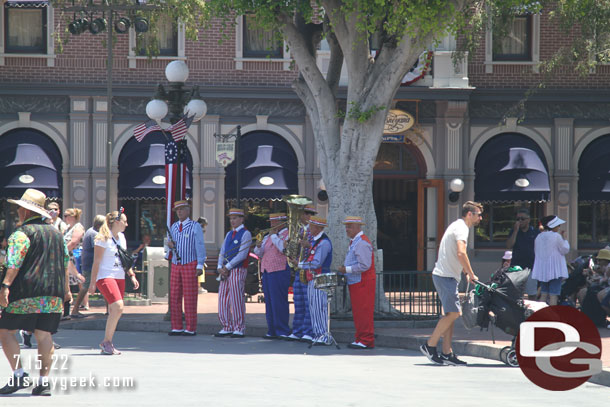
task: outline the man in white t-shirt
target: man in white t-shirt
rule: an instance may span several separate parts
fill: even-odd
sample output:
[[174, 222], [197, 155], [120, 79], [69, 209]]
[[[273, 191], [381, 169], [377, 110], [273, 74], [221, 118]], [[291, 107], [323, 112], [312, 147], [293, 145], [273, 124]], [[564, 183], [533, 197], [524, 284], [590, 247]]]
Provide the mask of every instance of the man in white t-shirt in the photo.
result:
[[[420, 350], [432, 362], [443, 365], [467, 365], [464, 361], [458, 359], [452, 351], [451, 343], [455, 321], [459, 318], [461, 311], [459, 300], [458, 287], [462, 271], [471, 282], [479, 280], [472, 270], [466, 249], [470, 227], [477, 226], [480, 222], [483, 209], [480, 203], [468, 201], [462, 206], [462, 217], [450, 224], [444, 234], [440, 244], [438, 256], [432, 275], [434, 284], [442, 304], [445, 315], [439, 320], [427, 343], [420, 346]], [[443, 338], [442, 350], [441, 355], [437, 353], [436, 347], [441, 337]]]

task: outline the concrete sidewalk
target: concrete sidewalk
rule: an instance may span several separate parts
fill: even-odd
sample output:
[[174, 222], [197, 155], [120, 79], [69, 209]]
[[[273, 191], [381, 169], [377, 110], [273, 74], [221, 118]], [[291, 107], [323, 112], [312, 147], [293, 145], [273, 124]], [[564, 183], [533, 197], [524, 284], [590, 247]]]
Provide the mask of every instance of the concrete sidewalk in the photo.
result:
[[[497, 328], [494, 329], [495, 343], [493, 343], [491, 331], [481, 331], [478, 327], [469, 331], [465, 329], [462, 323], [458, 320], [455, 326], [453, 346], [456, 354], [480, 357], [500, 361], [500, 350], [506, 346], [510, 346], [512, 337]], [[375, 321], [376, 346], [409, 349], [417, 349], [431, 334], [436, 322], [432, 321]], [[167, 304], [155, 304], [148, 306], [125, 306], [125, 312], [120, 321], [117, 329], [124, 331], [164, 332], [170, 331], [170, 322], [163, 319], [167, 311]], [[217, 312], [217, 294], [213, 293], [199, 294], [197, 334], [212, 334], [220, 330]], [[263, 336], [267, 332], [264, 303], [246, 302], [246, 336]], [[85, 318], [62, 321], [60, 329], [104, 330], [106, 318], [104, 315], [105, 307], [92, 307]], [[610, 387], [610, 329], [603, 328], [599, 330], [602, 340], [602, 356], [603, 372], [591, 378], [590, 382]], [[339, 344], [343, 345], [353, 341], [354, 330], [353, 321], [333, 320], [331, 322], [331, 332]], [[291, 302], [291, 317], [294, 310]], [[172, 338], [178, 342], [181, 338]], [[256, 301], [256, 296], [252, 298]]]

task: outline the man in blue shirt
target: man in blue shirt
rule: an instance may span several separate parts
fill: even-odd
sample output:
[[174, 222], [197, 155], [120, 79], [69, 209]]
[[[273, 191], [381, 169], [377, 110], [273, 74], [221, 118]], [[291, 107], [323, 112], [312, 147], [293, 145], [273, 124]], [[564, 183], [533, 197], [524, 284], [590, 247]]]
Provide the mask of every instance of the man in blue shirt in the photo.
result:
[[[516, 223], [507, 241], [507, 249], [512, 251], [511, 266], [519, 266], [524, 269], [527, 268], [532, 269], [534, 262], [534, 242], [540, 231], [530, 225], [530, 215], [528, 209], [522, 208], [517, 212]], [[531, 278], [531, 272], [526, 285], [525, 291], [530, 300], [535, 300], [537, 295], [537, 281]]]

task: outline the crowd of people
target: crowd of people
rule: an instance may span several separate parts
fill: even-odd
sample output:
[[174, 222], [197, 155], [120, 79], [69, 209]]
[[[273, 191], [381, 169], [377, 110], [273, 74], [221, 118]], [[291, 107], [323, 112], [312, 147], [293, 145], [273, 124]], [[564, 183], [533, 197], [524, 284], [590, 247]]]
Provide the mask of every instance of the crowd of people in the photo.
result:
[[[29, 188], [19, 200], [8, 200], [18, 206], [19, 225], [8, 239], [3, 239], [0, 254], [4, 267], [0, 273], [0, 342], [13, 372], [13, 378], [0, 390], [0, 394], [9, 394], [34, 384], [19, 361], [20, 346], [15, 333], [21, 333], [24, 345], [31, 347], [31, 336], [35, 337], [41, 364], [40, 377], [32, 391], [32, 395], [50, 395], [48, 376], [54, 350], [59, 346], [51, 339], [63, 318], [84, 318], [89, 296], [99, 290], [107, 304], [107, 318], [101, 353], [107, 355], [121, 355], [112, 340], [124, 307], [125, 280], [129, 279], [137, 291], [139, 283], [132, 268], [133, 262], [150, 243], [150, 235], [132, 252], [128, 252], [124, 232], [128, 224], [127, 215], [121, 210], [95, 216], [92, 227], [86, 230], [80, 222], [81, 209], [67, 208], [61, 218], [59, 205], [55, 200], [48, 203], [44, 193]], [[243, 209], [231, 208], [227, 214], [231, 227], [220, 249], [217, 271], [219, 280], [218, 313], [220, 328], [215, 337], [241, 338], [245, 336], [245, 285], [250, 251], [258, 256], [266, 309], [267, 332], [262, 338], [270, 340], [300, 341], [314, 345], [328, 345], [335, 343], [328, 329], [328, 293], [315, 281], [324, 277], [344, 277], [349, 290], [356, 337], [347, 347], [354, 349], [372, 349], [375, 345], [373, 314], [375, 294], [375, 265], [372, 243], [362, 230], [364, 222], [360, 216], [348, 216], [343, 221], [349, 245], [346, 257], [336, 273], [330, 273], [334, 246], [325, 231], [327, 220], [317, 215], [313, 206], [305, 206], [301, 212], [297, 234], [289, 233], [287, 215], [281, 212], [269, 214], [270, 227], [264, 236], [259, 234], [255, 240], [244, 225], [245, 215]], [[449, 225], [440, 243], [438, 257], [432, 276], [444, 313], [429, 339], [420, 349], [433, 363], [447, 365], [466, 365], [454, 354], [451, 346], [454, 324], [461, 313], [458, 286], [462, 272], [470, 282], [479, 280], [471, 267], [467, 252], [469, 230], [481, 221], [483, 205], [469, 201], [463, 205], [461, 218]], [[527, 291], [530, 297], [554, 305], [559, 303], [563, 282], [569, 275], [565, 256], [571, 248], [561, 227], [565, 221], [553, 215], [542, 218], [540, 230], [531, 226], [528, 210], [520, 210], [501, 263], [504, 268], [519, 267], [532, 269]], [[197, 327], [197, 301], [206, 259], [204, 240], [205, 219], [192, 220], [190, 202], [177, 200], [173, 207], [178, 220], [168, 229], [167, 259], [171, 261], [170, 284], [171, 336], [195, 336]], [[610, 316], [610, 246], [598, 252], [594, 265], [585, 270], [586, 282], [574, 296], [580, 303], [593, 295], [603, 310]], [[288, 293], [291, 282], [293, 287], [294, 317], [290, 328]], [[436, 348], [442, 337], [442, 349]], [[73, 303], [72, 292], [78, 293]]]
[[[600, 318], [592, 318], [596, 324], [606, 326], [607, 322], [605, 317], [610, 316], [610, 245], [602, 249], [582, 269], [576, 270], [568, 263], [566, 256], [570, 250], [570, 245], [566, 236], [566, 231], [561, 228], [565, 221], [554, 215], [543, 217], [540, 221], [540, 225], [536, 228], [531, 225], [530, 212], [526, 209], [520, 209], [517, 213], [515, 225], [507, 241], [507, 248], [511, 256], [510, 267], [530, 268], [531, 272], [526, 287], [526, 293], [530, 300], [546, 302], [550, 305], [564, 304], [579, 307], [589, 315], [589, 308], [604, 310]], [[566, 286], [567, 281], [571, 282]]]

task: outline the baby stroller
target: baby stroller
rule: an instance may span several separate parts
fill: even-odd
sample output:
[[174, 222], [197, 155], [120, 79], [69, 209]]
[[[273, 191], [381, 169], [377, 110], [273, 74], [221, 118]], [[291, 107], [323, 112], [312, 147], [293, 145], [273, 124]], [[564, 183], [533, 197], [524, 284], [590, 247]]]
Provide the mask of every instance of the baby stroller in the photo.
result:
[[[492, 277], [489, 284], [477, 283], [475, 294], [478, 298], [477, 316], [476, 323], [481, 329], [489, 327], [490, 322], [494, 325], [513, 337], [511, 345], [503, 348], [500, 353], [500, 359], [506, 364], [513, 367], [518, 366], [515, 344], [521, 322], [525, 321], [533, 312], [525, 304], [522, 298], [530, 270], [518, 267], [500, 268]], [[492, 339], [493, 337], [493, 325], [492, 327]]]

